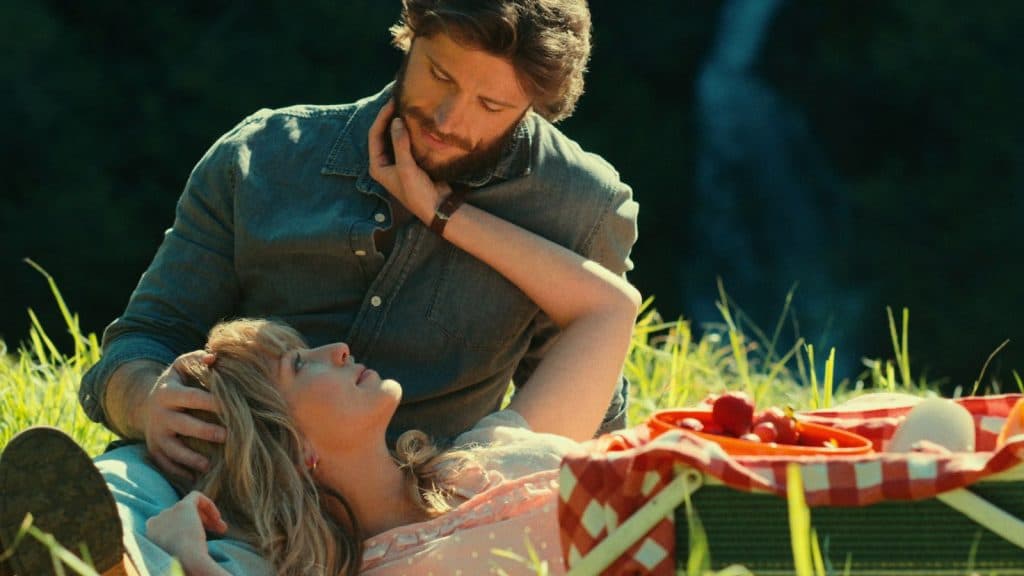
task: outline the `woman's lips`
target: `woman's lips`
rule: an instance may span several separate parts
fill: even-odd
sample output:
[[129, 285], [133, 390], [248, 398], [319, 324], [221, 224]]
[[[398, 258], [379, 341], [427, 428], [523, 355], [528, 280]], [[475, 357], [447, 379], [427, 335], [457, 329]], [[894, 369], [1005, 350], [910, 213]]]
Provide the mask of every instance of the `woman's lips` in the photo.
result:
[[375, 371], [368, 369], [364, 367], [362, 371], [357, 378], [356, 385], [362, 385], [364, 381], [371, 375], [371, 373], [375, 374]]

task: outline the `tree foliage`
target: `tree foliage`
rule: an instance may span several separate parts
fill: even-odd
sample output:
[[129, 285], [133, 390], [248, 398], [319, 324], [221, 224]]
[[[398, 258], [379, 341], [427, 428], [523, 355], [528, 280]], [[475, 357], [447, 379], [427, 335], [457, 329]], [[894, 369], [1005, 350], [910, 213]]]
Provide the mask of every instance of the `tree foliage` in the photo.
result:
[[[301, 103], [347, 102], [374, 92], [393, 77], [400, 55], [389, 44], [388, 27], [398, 16], [398, 2], [312, 0], [298, 4], [275, 0], [127, 4], [111, 1], [9, 0], [0, 4], [0, 71], [8, 82], [0, 97], [7, 137], [0, 140], [5, 183], [0, 202], [0, 263], [5, 273], [0, 288], [0, 338], [19, 342], [29, 330], [24, 309], [50, 310], [49, 293], [21, 258], [32, 257], [54, 273], [88, 331], [98, 331], [118, 314], [172, 219], [174, 203], [193, 164], [219, 135], [255, 109]], [[915, 315], [912, 349], [924, 368], [966, 386], [999, 341], [1019, 336], [1020, 234], [1014, 229], [1024, 213], [1021, 105], [1024, 88], [1015, 49], [1024, 14], [1021, 3], [1007, 1], [964, 3], [953, 0], [908, 3], [798, 0], [783, 5], [765, 47], [759, 72], [802, 109], [855, 207], [856, 248], [834, 256], [848, 281], [862, 288], [877, 315], [863, 321], [878, 338], [858, 354], [885, 355], [884, 305], [909, 306]], [[695, 156], [694, 80], [714, 36], [722, 1], [593, 2], [595, 47], [586, 92], [575, 115], [562, 128], [587, 148], [607, 157], [633, 187], [642, 207], [634, 281], [667, 318], [687, 314], [686, 270], [702, 250], [692, 242]], [[1014, 342], [989, 371], [1005, 376], [1024, 359]], [[713, 294], [715, 278], [697, 278]]]

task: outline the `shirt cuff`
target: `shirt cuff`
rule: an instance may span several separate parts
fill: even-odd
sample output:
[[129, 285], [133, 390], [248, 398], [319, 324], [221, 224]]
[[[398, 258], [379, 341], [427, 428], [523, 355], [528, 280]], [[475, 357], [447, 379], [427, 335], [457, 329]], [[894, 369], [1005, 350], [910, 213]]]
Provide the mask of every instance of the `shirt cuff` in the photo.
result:
[[150, 338], [139, 336], [125, 336], [109, 344], [98, 362], [83, 376], [79, 392], [79, 401], [87, 416], [93, 421], [111, 428], [105, 412], [103, 402], [106, 387], [112, 374], [124, 363], [135, 360], [150, 360], [169, 366], [177, 356], [172, 350]]

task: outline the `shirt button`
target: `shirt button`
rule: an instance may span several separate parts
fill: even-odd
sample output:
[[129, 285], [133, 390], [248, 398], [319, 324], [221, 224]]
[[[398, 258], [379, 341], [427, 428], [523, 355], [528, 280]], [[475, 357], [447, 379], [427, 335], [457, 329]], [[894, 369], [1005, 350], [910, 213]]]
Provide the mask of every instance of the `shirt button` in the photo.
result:
[[370, 301], [371, 305], [374, 307], [378, 307], [382, 304], [382, 299], [378, 296], [373, 296]]
[[366, 252], [363, 250], [355, 250], [354, 253], [356, 256], [360, 256], [361, 257], [366, 255]]
[[381, 223], [385, 222], [386, 218], [386, 216], [382, 213], [376, 213], [374, 216], [374, 220], [379, 223]]

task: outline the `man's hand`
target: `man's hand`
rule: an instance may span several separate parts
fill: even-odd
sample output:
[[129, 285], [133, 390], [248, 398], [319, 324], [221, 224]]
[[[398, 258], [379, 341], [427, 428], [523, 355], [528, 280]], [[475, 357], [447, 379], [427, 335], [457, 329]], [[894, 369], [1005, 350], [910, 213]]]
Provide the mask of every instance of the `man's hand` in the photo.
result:
[[[450, 193], [450, 187], [445, 183], [434, 183], [416, 162], [412, 154], [410, 137], [403, 121], [397, 117], [393, 118], [395, 106], [393, 100], [389, 100], [379, 113], [369, 131], [370, 174], [377, 181], [410, 212], [426, 224], [432, 221], [436, 209], [443, 197]], [[388, 148], [386, 134], [390, 130], [394, 159]]]
[[192, 491], [173, 506], [160, 512], [157, 516], [150, 518], [146, 523], [146, 536], [171, 555], [177, 557], [188, 574], [227, 574], [213, 562], [208, 552], [206, 531], [224, 535], [228, 528], [214, 502], [200, 492]]
[[210, 466], [207, 458], [185, 446], [179, 436], [194, 437], [212, 442], [224, 442], [227, 433], [223, 427], [204, 421], [184, 412], [188, 408], [218, 413], [215, 398], [206, 390], [185, 386], [182, 379], [188, 365], [201, 362], [211, 365], [215, 357], [203, 351], [194, 351], [180, 356], [158, 378], [145, 401], [143, 408], [145, 412], [145, 436], [148, 450], [156, 465], [166, 474], [192, 480], [195, 471], [204, 471]]

